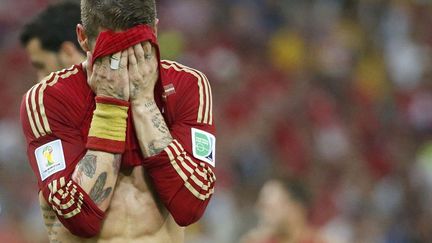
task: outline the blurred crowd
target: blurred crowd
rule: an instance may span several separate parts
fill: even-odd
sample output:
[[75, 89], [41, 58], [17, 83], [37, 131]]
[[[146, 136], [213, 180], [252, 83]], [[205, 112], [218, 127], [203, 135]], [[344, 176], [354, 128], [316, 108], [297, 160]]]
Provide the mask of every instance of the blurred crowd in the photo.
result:
[[[239, 242], [243, 235], [265, 223], [260, 213], [266, 205], [257, 202], [259, 196], [269, 198], [277, 194], [260, 192], [264, 184], [272, 178], [282, 178], [302, 185], [309, 198], [305, 204], [307, 223], [326, 242], [381, 242], [385, 243], [432, 242], [432, 103], [432, 2], [427, 0], [238, 0], [159, 0], [159, 38], [163, 58], [175, 60], [203, 71], [208, 76], [212, 86], [217, 130], [217, 185], [216, 192], [203, 219], [188, 229], [187, 243], [222, 243]], [[27, 162], [19, 120], [19, 106], [22, 96], [36, 80], [28, 59], [18, 40], [21, 27], [53, 0], [8, 0], [0, 2], [0, 127], [0, 242], [44, 242], [45, 236], [38, 205], [36, 181]], [[270, 212], [277, 216], [281, 209], [274, 205]]]

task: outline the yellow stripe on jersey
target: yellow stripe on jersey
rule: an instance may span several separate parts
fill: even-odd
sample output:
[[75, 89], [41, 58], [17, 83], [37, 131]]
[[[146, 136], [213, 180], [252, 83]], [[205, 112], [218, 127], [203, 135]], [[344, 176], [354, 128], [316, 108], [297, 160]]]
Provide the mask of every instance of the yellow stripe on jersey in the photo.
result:
[[197, 117], [197, 121], [198, 123], [202, 123], [203, 121], [203, 114], [204, 100], [203, 82], [201, 77], [197, 74], [187, 69], [181, 68], [178, 67], [173, 64], [168, 65], [162, 64], [161, 64], [163, 68], [167, 69], [172, 68], [173, 68], [177, 71], [184, 71], [193, 75], [198, 79], [199, 95], [199, 107]]
[[44, 92], [47, 86], [52, 86], [56, 84], [60, 78], [64, 79], [69, 77], [78, 73], [78, 69], [72, 67], [64, 71], [68, 71], [67, 72], [59, 76], [59, 73], [63, 72], [64, 70], [57, 72], [56, 73], [54, 80], [50, 82], [44, 82], [41, 87], [39, 91], [39, 101], [40, 113], [44, 126], [45, 130], [47, 134], [51, 134], [52, 132], [47, 118], [43, 101]]
[[[35, 137], [36, 138], [52, 133], [47, 119], [43, 102], [43, 95], [47, 85], [52, 86], [57, 83], [59, 78], [66, 78], [77, 73], [78, 73], [78, 69], [73, 67], [52, 73], [51, 74], [32, 87], [26, 94], [26, 109], [30, 125], [30, 126]], [[39, 87], [38, 98], [38, 102], [36, 102], [36, 93]], [[59, 76], [59, 74], [66, 71], [67, 72]], [[39, 106], [39, 112], [38, 109], [38, 104]]]
[[[214, 192], [214, 188], [211, 186], [211, 182], [205, 185], [193, 174], [191, 172], [192, 169], [185, 163], [183, 158], [181, 157], [181, 153], [176, 146], [176, 145], [180, 144], [176, 140], [172, 140], [174, 141], [166, 148], [164, 150], [167, 154], [170, 160], [171, 164], [176, 171], [183, 180], [184, 182], [184, 186], [196, 197], [201, 200], [205, 200], [211, 196]], [[191, 185], [189, 181], [189, 177], [184, 173], [177, 162], [179, 160], [182, 166], [192, 174], [190, 178], [194, 181], [196, 185], [200, 186], [202, 190], [207, 191], [206, 194], [201, 193]], [[175, 156], [171, 150], [177, 155]], [[179, 148], [182, 149], [182, 147]]]
[[[209, 177], [211, 181], [212, 182], [216, 180], [216, 177], [215, 177], [213, 172], [210, 167], [208, 167], [208, 171], [203, 165], [205, 164], [201, 163], [201, 167], [203, 170], [204, 171], [200, 171], [198, 168], [198, 165], [188, 156], [185, 155], [185, 157], [191, 164], [195, 166], [195, 171], [201, 176], [206, 179], [208, 179], [207, 175], [211, 175]], [[183, 147], [177, 140], [173, 140], [173, 144], [174, 143], [179, 147], [183, 154], [187, 154], [186, 153]]]
[[203, 79], [204, 86], [206, 91], [205, 90], [206, 98], [206, 102], [207, 100], [206, 107], [206, 112], [204, 116], [204, 123], [212, 125], [213, 120], [212, 113], [212, 95], [210, 83], [207, 77], [201, 72], [197, 70], [186, 66], [176, 62], [168, 61], [166, 62], [171, 62], [177, 65], [178, 66], [189, 69], [199, 74]]
[[30, 92], [34, 89], [32, 88], [27, 92], [26, 97], [26, 107], [27, 115], [29, 120], [30, 126], [35, 137], [40, 137], [40, 135], [38, 131], [35, 126], [32, 115], [32, 112], [30, 110], [29, 100]]
[[168, 147], [163, 150], [167, 153], [167, 154], [173, 167], [179, 175], [183, 180], [183, 181], [187, 181], [188, 179], [187, 175], [183, 172], [177, 163], [175, 157], [169, 148]]
[[[199, 186], [204, 190], [208, 190], [211, 185], [210, 184], [212, 183], [208, 182], [207, 185], [206, 185], [194, 175], [194, 172], [198, 172], [196, 173], [199, 174], [198, 171], [199, 171], [197, 166], [195, 162], [194, 162], [188, 157], [184, 151], [182, 147], [177, 148], [174, 144], [180, 145], [181, 146], [175, 139], [174, 142], [170, 145], [172, 149], [173, 149], [177, 156], [177, 160], [180, 161], [181, 165], [191, 174], [190, 179], [195, 182], [195, 184]], [[185, 158], [189, 160], [188, 160], [195, 167], [195, 171], [185, 162]], [[204, 178], [208, 177], [207, 176], [203, 176]], [[180, 149], [182, 152], [178, 151]], [[185, 157], [183, 159], [182, 155]]]
[[[176, 62], [164, 60], [162, 62], [162, 67], [166, 69], [172, 68], [178, 71], [183, 71], [191, 74], [198, 79], [199, 95], [199, 106], [197, 118], [198, 123], [212, 124], [213, 120], [212, 113], [212, 97], [210, 85], [208, 80], [206, 76], [201, 72], [195, 69], [188, 67]], [[163, 63], [164, 62], [170, 64], [168, 65]], [[204, 98], [204, 93], [205, 95], [205, 101]]]
[[210, 124], [211, 126], [212, 122], [212, 97], [210, 85], [208, 80], [206, 76], [201, 72], [195, 69], [188, 67], [177, 62], [166, 60], [162, 60], [165, 62], [169, 63], [169, 64], [178, 66], [182, 70], [188, 70], [200, 76], [203, 84], [204, 86], [206, 98], [205, 109], [204, 117], [202, 117], [202, 123]]

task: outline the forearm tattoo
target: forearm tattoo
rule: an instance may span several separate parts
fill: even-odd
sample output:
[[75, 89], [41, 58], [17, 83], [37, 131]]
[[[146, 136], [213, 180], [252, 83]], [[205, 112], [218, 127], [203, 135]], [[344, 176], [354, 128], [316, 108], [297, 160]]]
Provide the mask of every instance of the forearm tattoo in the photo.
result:
[[87, 177], [92, 178], [93, 178], [94, 175], [96, 171], [97, 166], [96, 159], [97, 158], [96, 155], [95, 155], [87, 154], [89, 155], [85, 155], [83, 159], [80, 162], [79, 170], [84, 173]]
[[54, 212], [50, 207], [46, 205], [42, 205], [41, 207], [42, 215], [43, 216], [45, 225], [47, 229], [49, 241], [52, 243], [53, 242], [60, 243], [61, 241], [57, 238], [59, 235], [59, 231], [62, 227], [62, 224], [58, 221], [56, 216]]
[[90, 178], [94, 178], [93, 177], [96, 171], [96, 164], [97, 156], [95, 155], [88, 154], [83, 157], [79, 163], [76, 175], [75, 180], [79, 185], [82, 185], [83, 181], [83, 176], [85, 173], [85, 175]]
[[89, 195], [92, 200], [97, 204], [99, 204], [103, 202], [110, 194], [112, 190], [112, 187], [107, 187], [109, 188], [104, 189], [106, 183], [107, 177], [107, 172], [102, 172], [98, 177], [94, 185], [90, 191]]
[[157, 114], [153, 116], [152, 119], [153, 126], [157, 128], [161, 133], [165, 133], [169, 132], [169, 130], [161, 116]]
[[149, 157], [160, 153], [162, 151], [172, 142], [172, 138], [170, 137], [164, 137], [164, 138], [156, 140], [151, 141], [148, 145], [148, 150], [149, 154], [148, 155]]
[[156, 128], [159, 134], [155, 136], [157, 139], [150, 140], [145, 146], [145, 151], [147, 157], [150, 157], [154, 155], [158, 154], [162, 151], [172, 142], [172, 138], [170, 132], [162, 115], [159, 110], [155, 101], [154, 100], [150, 100], [146, 102], [145, 101], [144, 106], [151, 122], [151, 127]]
[[154, 113], [159, 110], [158, 109], [156, 102], [153, 100], [149, 100], [148, 102], [144, 103], [144, 105], [149, 112], [152, 113]]

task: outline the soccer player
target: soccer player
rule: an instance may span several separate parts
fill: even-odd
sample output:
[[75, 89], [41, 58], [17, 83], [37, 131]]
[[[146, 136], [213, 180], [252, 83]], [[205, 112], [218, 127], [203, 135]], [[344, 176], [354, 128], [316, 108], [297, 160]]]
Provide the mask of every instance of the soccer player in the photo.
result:
[[84, 63], [52, 73], [32, 88], [24, 95], [21, 108], [21, 117], [30, 164], [38, 180], [40, 202], [43, 216], [51, 242], [184, 242], [184, 227], [197, 221], [202, 215], [214, 191], [215, 177], [213, 172], [215, 165], [215, 132], [210, 85], [205, 75], [196, 70], [172, 61], [161, 61], [156, 36], [157, 25], [155, 0], [102, 0], [98, 1], [82, 0], [81, 5], [82, 24], [77, 25], [77, 34], [80, 45], [87, 54], [87, 59]]
[[80, 22], [80, 8], [79, 4], [71, 2], [63, 2], [53, 5], [51, 5], [25, 26], [21, 34], [20, 39], [22, 44], [25, 48], [31, 60], [33, 67], [36, 69], [39, 80], [46, 76], [50, 73], [85, 61], [85, 54], [81, 49], [77, 40], [75, 32], [76, 25]]

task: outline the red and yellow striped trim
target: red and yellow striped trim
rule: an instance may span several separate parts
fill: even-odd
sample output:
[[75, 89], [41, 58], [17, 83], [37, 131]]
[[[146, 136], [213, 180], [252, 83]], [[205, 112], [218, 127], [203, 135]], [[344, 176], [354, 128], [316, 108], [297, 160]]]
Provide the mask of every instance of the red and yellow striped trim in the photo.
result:
[[[50, 192], [49, 196], [48, 201], [51, 205], [53, 210], [55, 210], [58, 215], [66, 219], [70, 218], [80, 213], [84, 198], [83, 193], [79, 192], [77, 186], [73, 184], [72, 180], [69, 181], [66, 186], [65, 178], [62, 177], [58, 180], [54, 180], [50, 183], [48, 185]], [[78, 196], [74, 195], [78, 192], [79, 194]]]
[[201, 200], [205, 200], [209, 198], [214, 192], [214, 183], [216, 180], [216, 178], [210, 167], [209, 167], [203, 163], [198, 164], [188, 156], [183, 147], [177, 140], [173, 140], [173, 142], [164, 150], [167, 154], [173, 167], [179, 175], [184, 181], [184, 186], [196, 197]]
[[210, 84], [206, 76], [201, 72], [195, 69], [188, 67], [176, 62], [167, 60], [162, 60], [161, 63], [162, 68], [167, 69], [172, 68], [177, 71], [182, 71], [191, 74], [197, 78], [199, 93], [199, 104], [197, 118], [198, 123], [208, 124], [212, 125], [213, 123], [212, 98], [212, 94]]
[[56, 84], [59, 79], [64, 79], [78, 73], [78, 67], [72, 66], [71, 68], [51, 73], [50, 75], [45, 78], [40, 82], [32, 87], [26, 94], [25, 101], [27, 114], [29, 121], [30, 126], [35, 138], [38, 138], [52, 133], [48, 120], [45, 109], [44, 102], [44, 92], [48, 86], [52, 86]]

